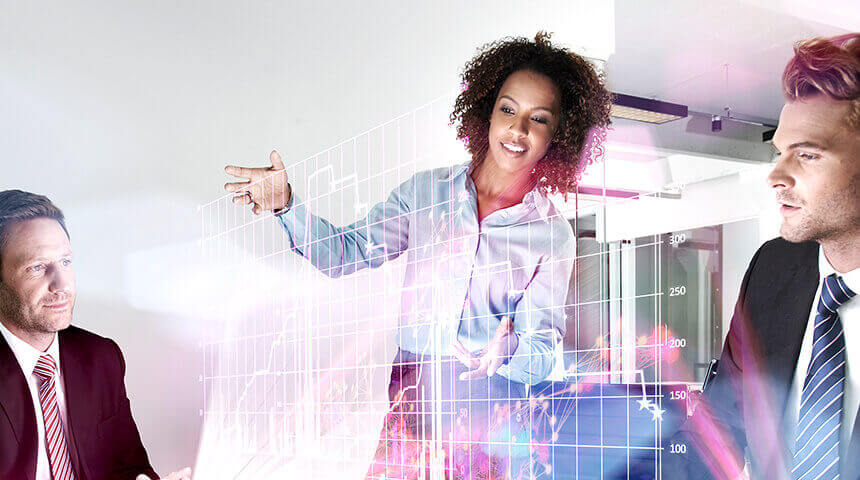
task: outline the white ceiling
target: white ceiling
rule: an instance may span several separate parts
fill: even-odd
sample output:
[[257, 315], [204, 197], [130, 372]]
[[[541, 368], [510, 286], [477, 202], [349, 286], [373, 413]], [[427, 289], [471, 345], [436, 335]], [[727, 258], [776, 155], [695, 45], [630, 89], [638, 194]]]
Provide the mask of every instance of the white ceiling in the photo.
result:
[[[532, 35], [538, 28], [554, 32], [553, 40], [596, 58], [607, 58], [608, 81], [615, 91], [687, 104], [692, 110], [719, 111], [728, 103], [737, 113], [776, 119], [781, 105], [779, 77], [794, 40], [858, 29], [857, 10], [847, 0], [815, 1], [768, 2], [767, 6], [736, 0], [716, 2], [665, 0], [546, 0], [525, 6], [517, 0], [409, 2], [371, 1], [337, 4], [302, 2], [246, 5], [227, 1], [151, 2], [145, 3], [94, 0], [82, 6], [56, 0], [48, 9], [42, 2], [0, 2], [0, 131], [0, 165], [5, 167], [0, 188], [21, 188], [52, 193], [61, 201], [93, 200], [93, 193], [123, 196], [153, 190], [186, 197], [194, 206], [222, 193], [223, 163], [265, 163], [269, 149], [277, 147], [292, 161], [303, 159], [457, 88], [460, 68], [482, 43], [509, 35]], [[670, 130], [681, 129], [676, 136], [700, 151], [707, 142], [725, 141], [730, 129], [726, 125], [719, 136], [689, 135], [675, 123], [654, 131], [653, 144], [664, 147]], [[729, 85], [725, 85], [724, 63], [729, 65]], [[732, 156], [744, 158], [745, 147]]]
[[693, 110], [720, 114], [726, 105], [739, 114], [776, 120], [782, 104], [780, 79], [783, 67], [792, 54], [792, 44], [798, 40], [818, 35], [827, 36], [860, 30], [860, 8], [857, 3], [840, 0], [818, 1], [778, 1], [762, 2], [731, 0], [716, 2], [665, 0], [659, 2], [624, 0], [616, 0], [615, 5], [615, 53], [608, 59], [607, 70], [611, 87], [614, 91], [685, 104]]

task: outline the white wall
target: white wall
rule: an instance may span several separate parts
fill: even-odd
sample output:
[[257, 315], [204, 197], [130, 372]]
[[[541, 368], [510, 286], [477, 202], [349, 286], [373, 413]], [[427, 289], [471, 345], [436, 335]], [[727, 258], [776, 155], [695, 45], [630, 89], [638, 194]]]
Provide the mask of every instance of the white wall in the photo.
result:
[[300, 159], [457, 88], [459, 70], [481, 44], [508, 35], [533, 35], [539, 28], [556, 32], [556, 40], [597, 58], [608, 58], [613, 48], [612, 2], [546, 1], [530, 6], [509, 0], [409, 2], [248, 2], [159, 1], [21, 2], [3, 0], [0, 11], [0, 189], [20, 188], [49, 195], [66, 212], [75, 250], [79, 292], [76, 324], [118, 340], [128, 360], [127, 383], [136, 419], [156, 469], [165, 471], [194, 463], [200, 428], [201, 388], [197, 380], [203, 357], [196, 344], [210, 325], [169, 295], [194, 265], [189, 256], [201, 231], [196, 207], [221, 195], [224, 163], [263, 164], [271, 147], [279, 147], [287, 160]]
[[760, 219], [750, 220], [728, 223], [723, 226], [722, 243], [722, 321], [722, 328], [723, 342], [727, 335], [742, 281], [743, 277], [754, 254], [762, 242], [770, 238], [759, 239]]

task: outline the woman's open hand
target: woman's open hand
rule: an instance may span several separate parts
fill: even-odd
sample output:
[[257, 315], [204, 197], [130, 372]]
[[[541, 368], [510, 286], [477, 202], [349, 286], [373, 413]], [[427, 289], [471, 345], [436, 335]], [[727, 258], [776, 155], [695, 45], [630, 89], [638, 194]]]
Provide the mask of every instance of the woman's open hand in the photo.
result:
[[226, 173], [247, 180], [240, 182], [226, 183], [224, 187], [226, 191], [239, 194], [233, 197], [233, 202], [240, 205], [254, 204], [252, 208], [254, 214], [259, 214], [266, 210], [278, 210], [284, 208], [289, 202], [291, 195], [291, 190], [283, 162], [277, 151], [273, 150], [270, 154], [271, 167], [250, 168], [230, 165], [225, 167]]
[[493, 376], [501, 365], [512, 356], [518, 345], [518, 337], [514, 332], [513, 320], [504, 315], [493, 336], [488, 346], [476, 354], [471, 353], [457, 341], [453, 342], [454, 355], [471, 370], [460, 375], [460, 380], [474, 380]]

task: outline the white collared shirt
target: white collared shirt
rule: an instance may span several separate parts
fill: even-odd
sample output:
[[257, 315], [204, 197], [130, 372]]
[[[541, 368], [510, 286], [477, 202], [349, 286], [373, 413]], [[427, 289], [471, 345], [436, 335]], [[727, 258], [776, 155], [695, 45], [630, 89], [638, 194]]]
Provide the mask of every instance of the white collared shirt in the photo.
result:
[[[0, 332], [11, 349], [21, 368], [27, 380], [34, 408], [36, 419], [38, 442], [38, 448], [35, 480], [52, 480], [48, 455], [43, 413], [39, 399], [38, 379], [33, 372], [40, 357], [44, 352], [50, 354], [57, 366], [57, 376], [55, 381], [57, 401], [62, 425], [67, 444], [70, 442], [70, 430], [68, 424], [64, 384], [60, 368], [59, 341], [58, 335], [54, 333], [54, 338], [46, 352], [40, 351], [13, 334], [0, 321]], [[71, 445], [69, 451], [71, 455]]]
[[[844, 391], [840, 446], [840, 458], [843, 466], [847, 463], [841, 460], [846, 456], [851, 439], [854, 424], [860, 402], [860, 297], [855, 297], [837, 309], [842, 326], [846, 348], [845, 385]], [[784, 421], [785, 439], [789, 452], [793, 454], [795, 432], [801, 399], [802, 388], [812, 353], [814, 324], [817, 308], [821, 292], [821, 286], [825, 278], [834, 273], [841, 276], [850, 289], [856, 292], [860, 291], [860, 268], [843, 274], [838, 273], [829, 263], [819, 246], [819, 281], [812, 308], [809, 317], [786, 406]]]

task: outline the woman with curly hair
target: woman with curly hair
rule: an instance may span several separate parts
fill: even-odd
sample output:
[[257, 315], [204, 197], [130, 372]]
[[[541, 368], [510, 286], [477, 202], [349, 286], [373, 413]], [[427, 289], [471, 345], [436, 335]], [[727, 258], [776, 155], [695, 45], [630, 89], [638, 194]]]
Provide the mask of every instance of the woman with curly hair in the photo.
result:
[[[499, 144], [491, 142], [493, 118], [498, 126], [504, 125], [500, 121], [510, 114], [501, 103], [501, 91], [507, 81], [517, 82], [533, 78], [533, 86], [550, 94], [557, 103], [549, 140], [539, 152], [544, 156], [530, 155], [529, 163], [534, 162], [530, 180], [537, 182], [539, 189], [546, 193], [574, 193], [577, 180], [587, 162], [587, 143], [590, 135], [595, 129], [609, 127], [611, 98], [603, 80], [583, 57], [552, 46], [546, 33], [538, 33], [533, 42], [523, 38], [499, 41], [485, 46], [480, 54], [467, 63], [463, 78], [465, 89], [457, 98], [451, 120], [457, 123], [457, 137], [466, 140], [474, 169], [489, 156], [493, 158], [505, 157], [506, 150], [499, 150]], [[544, 125], [537, 120], [538, 126]]]
[[[316, 268], [333, 277], [380, 265], [406, 252], [407, 262], [397, 339], [399, 350], [393, 366], [389, 390], [391, 408], [369, 477], [383, 474], [410, 477], [418, 475], [419, 458], [427, 454], [425, 440], [433, 437], [433, 424], [444, 427], [436, 438], [446, 438], [456, 422], [487, 426], [465, 434], [471, 439], [492, 437], [490, 411], [499, 412], [500, 401], [477, 409], [473, 400], [525, 398], [525, 385], [544, 381], [553, 368], [555, 347], [564, 335], [564, 309], [576, 242], [570, 225], [549, 200], [547, 194], [573, 192], [588, 154], [588, 141], [594, 130], [609, 126], [610, 96], [601, 77], [583, 57], [552, 45], [547, 34], [539, 33], [534, 39], [510, 38], [485, 45], [465, 67], [462, 89], [450, 118], [472, 157], [468, 164], [417, 173], [393, 191], [386, 201], [373, 207], [366, 218], [346, 227], [337, 227], [312, 213], [293, 195], [279, 155], [272, 151], [271, 167], [255, 169], [227, 166], [226, 172], [249, 181], [225, 184], [228, 192], [238, 193], [233, 202], [253, 205], [254, 214], [272, 209], [283, 227], [292, 249], [310, 260]], [[488, 475], [488, 479], [510, 469], [492, 451], [468, 449], [468, 462], [450, 456], [445, 466], [450, 476]], [[424, 398], [460, 401], [447, 411], [461, 412], [459, 417], [433, 423], [421, 413]], [[430, 362], [441, 379], [430, 380]]]

